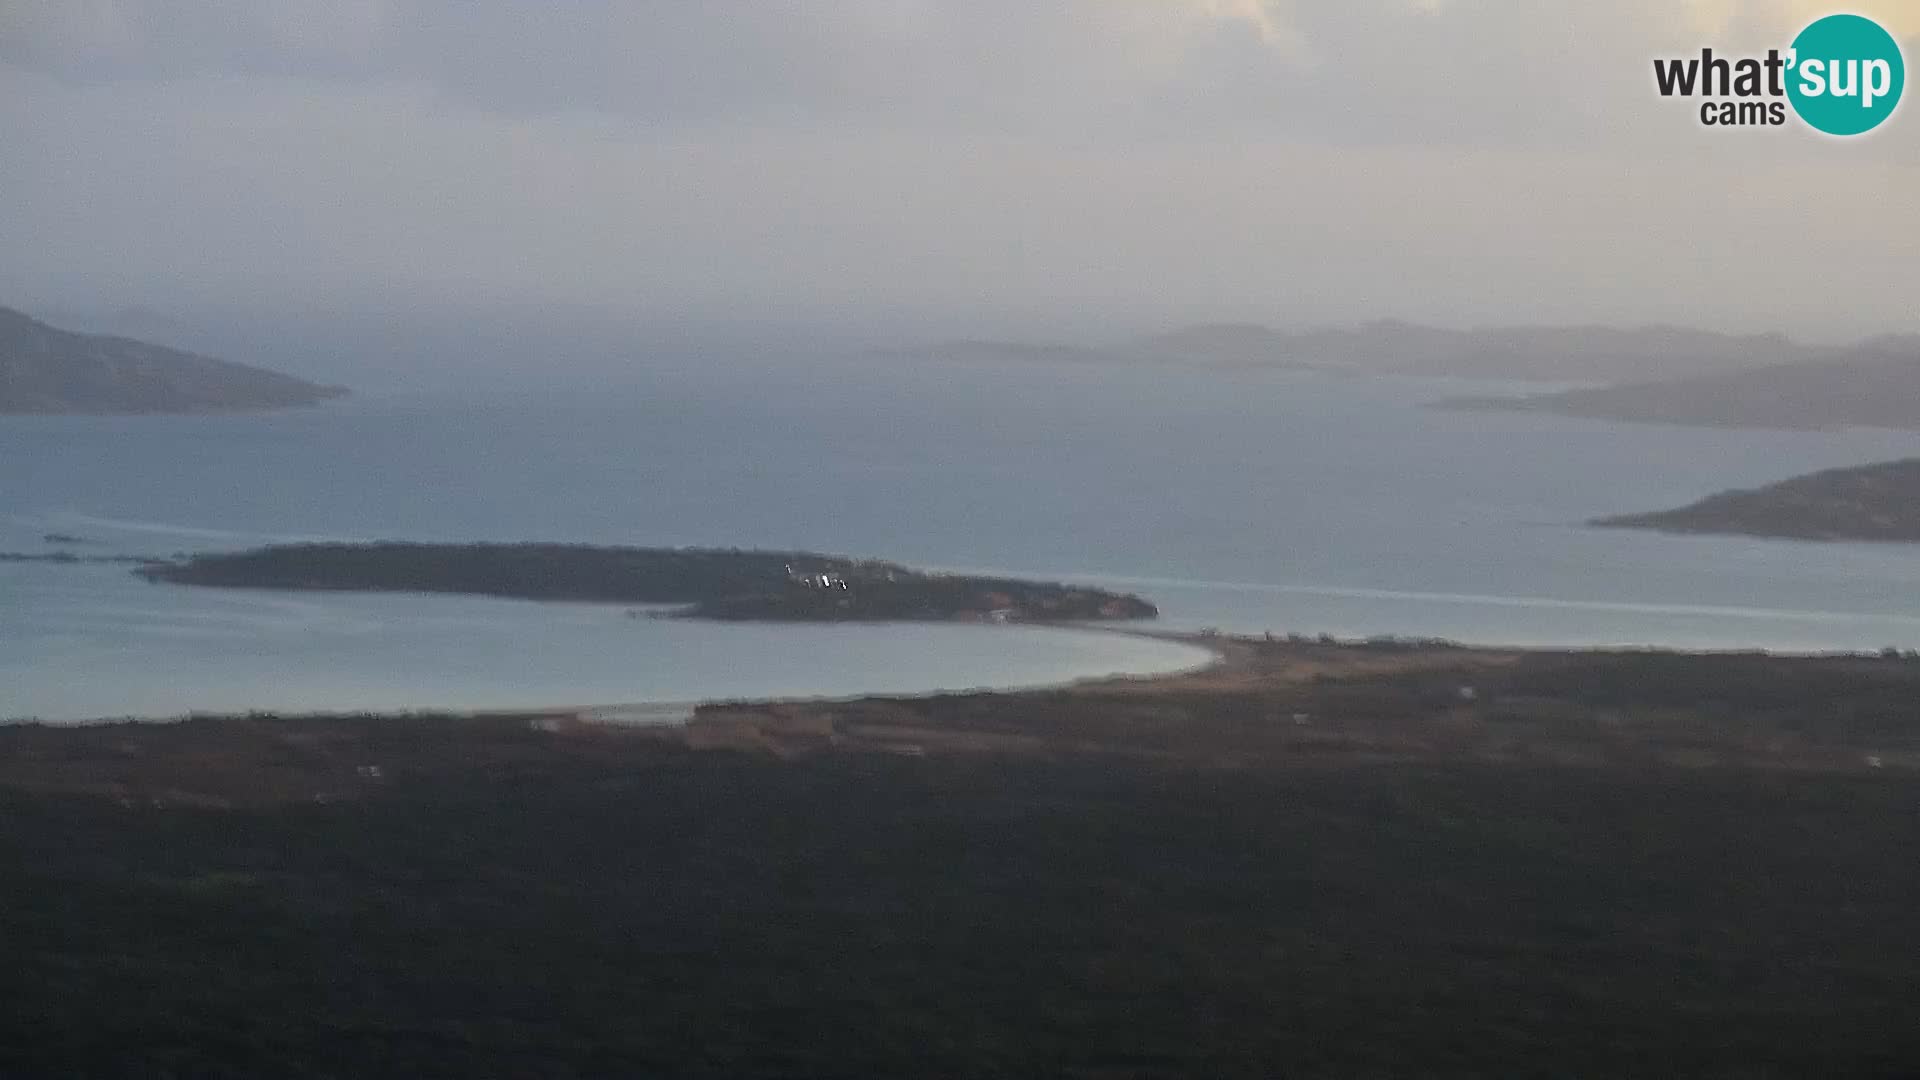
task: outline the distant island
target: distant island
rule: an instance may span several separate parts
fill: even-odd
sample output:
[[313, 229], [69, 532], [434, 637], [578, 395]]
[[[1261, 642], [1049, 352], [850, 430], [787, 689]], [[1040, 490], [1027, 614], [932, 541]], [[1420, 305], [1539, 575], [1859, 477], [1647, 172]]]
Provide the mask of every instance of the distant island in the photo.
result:
[[1808, 430], [1860, 427], [1920, 430], [1920, 336], [1883, 337], [1828, 356], [1748, 370], [1535, 395], [1454, 400], [1446, 405], [1465, 408], [1544, 412], [1589, 418], [1694, 426], [1751, 427]]
[[1614, 382], [1726, 374], [1791, 363], [1816, 362], [1840, 355], [1840, 349], [1799, 344], [1780, 334], [1732, 335], [1668, 326], [1621, 328], [1590, 326], [1451, 329], [1386, 319], [1355, 326], [1288, 331], [1251, 323], [1194, 324], [1101, 347], [971, 340], [897, 351], [898, 356], [925, 361], [1132, 366], [1165, 365], [1215, 369], [1312, 370], [1342, 373], [1561, 382]]
[[1799, 344], [1779, 334], [1733, 335], [1669, 326], [1618, 328], [1597, 326], [1444, 328], [1383, 319], [1358, 326], [1287, 332], [1252, 324], [1212, 324], [1188, 327], [1142, 339], [1131, 347], [1137, 351], [1196, 363], [1232, 366], [1302, 367], [1355, 373], [1536, 381], [1614, 381], [1735, 372], [1768, 365], [1821, 359], [1832, 350]]
[[1158, 610], [1140, 597], [1078, 586], [1002, 578], [928, 573], [889, 562], [795, 552], [589, 546], [546, 543], [500, 544], [436, 544], [383, 542], [280, 545], [230, 553], [199, 554], [140, 566], [136, 573], [152, 581], [184, 585], [255, 589], [446, 593], [522, 599], [678, 606], [672, 615], [723, 620], [821, 621], [954, 620], [1038, 622], [1153, 618]]
[[1726, 491], [1676, 510], [1600, 518], [1589, 523], [1600, 527], [1648, 529], [1680, 533], [1706, 533], [1826, 541], [1920, 542], [1920, 458], [1817, 472], [1756, 489]]
[[308, 406], [347, 394], [344, 388], [318, 385], [285, 374], [121, 337], [79, 333], [55, 328], [16, 310], [0, 307], [0, 414], [149, 414], [226, 412]]

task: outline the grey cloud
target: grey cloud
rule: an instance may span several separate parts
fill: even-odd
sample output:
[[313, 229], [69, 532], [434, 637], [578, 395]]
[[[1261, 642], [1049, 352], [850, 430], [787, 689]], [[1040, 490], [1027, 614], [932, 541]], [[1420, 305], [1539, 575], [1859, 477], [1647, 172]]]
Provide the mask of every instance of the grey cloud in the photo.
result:
[[[0, 16], [0, 302], [84, 300], [115, 305], [482, 303], [503, 298], [667, 317], [1078, 321], [1079, 326], [1221, 317], [1319, 323], [1395, 315], [1443, 322], [1666, 321], [1847, 336], [1914, 327], [1903, 283], [1917, 158], [1912, 115], [1886, 136], [1844, 146], [1789, 131], [1704, 134], [1685, 108], [1651, 95], [1649, 57], [1700, 47], [1703, 30], [1667, 0], [1566, 4], [1521, 0], [1296, 0], [1270, 4], [1271, 26], [1234, 14], [1246, 5], [1102, 0], [857, 0], [804, 2], [223, 4], [12, 1]], [[1811, 290], [1782, 268], [1821, 266], [1822, 287]], [[1750, 15], [1727, 34], [1762, 33], [1766, 21]]]
[[1300, 47], [1277, 47], [1246, 19], [1200, 16], [1203, 4], [1017, 0], [688, 3], [684, 0], [469, 3], [450, 0], [359, 0], [343, 4], [82, 3], [47, 5], [0, 38], [0, 59], [74, 83], [215, 76], [387, 82], [425, 86], [459, 104], [502, 112], [592, 111], [660, 124], [748, 123], [835, 128], [873, 126], [1170, 137], [1225, 133], [1310, 135], [1349, 141], [1521, 141], [1587, 134], [1624, 91], [1641, 90], [1647, 14], [1658, 3], [1549, 4], [1520, 0], [1424, 6], [1397, 0], [1347, 0], [1274, 6]]

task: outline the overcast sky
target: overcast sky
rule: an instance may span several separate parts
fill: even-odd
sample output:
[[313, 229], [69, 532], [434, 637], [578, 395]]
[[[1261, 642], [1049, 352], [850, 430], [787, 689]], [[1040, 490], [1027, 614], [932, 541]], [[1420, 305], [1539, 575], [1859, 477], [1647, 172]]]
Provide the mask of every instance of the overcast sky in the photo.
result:
[[[1828, 4], [1787, 0], [858, 0], [660, 2], [0, 0], [0, 304], [185, 309], [507, 302], [602, 309], [644, 319], [744, 319], [1088, 328], [1230, 318], [1295, 326], [1394, 316], [1448, 324], [1663, 321], [1841, 339], [1919, 326], [1920, 115], [1911, 101], [1883, 132], [1848, 143], [1793, 129], [1706, 131], [1689, 105], [1653, 94], [1651, 57], [1781, 45]], [[1883, 18], [1919, 57], [1920, 3], [1855, 0], [1849, 8]]]

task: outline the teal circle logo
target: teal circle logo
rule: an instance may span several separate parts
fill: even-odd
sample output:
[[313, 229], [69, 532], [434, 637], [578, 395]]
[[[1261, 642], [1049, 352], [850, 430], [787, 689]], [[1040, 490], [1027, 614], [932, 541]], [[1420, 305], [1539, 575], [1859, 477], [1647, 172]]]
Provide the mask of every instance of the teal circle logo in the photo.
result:
[[1793, 42], [1788, 97], [1801, 119], [1817, 130], [1835, 136], [1856, 136], [1877, 128], [1895, 112], [1903, 93], [1905, 80], [1904, 56], [1896, 39], [1876, 22], [1859, 15], [1844, 14], [1825, 17], [1806, 27]]

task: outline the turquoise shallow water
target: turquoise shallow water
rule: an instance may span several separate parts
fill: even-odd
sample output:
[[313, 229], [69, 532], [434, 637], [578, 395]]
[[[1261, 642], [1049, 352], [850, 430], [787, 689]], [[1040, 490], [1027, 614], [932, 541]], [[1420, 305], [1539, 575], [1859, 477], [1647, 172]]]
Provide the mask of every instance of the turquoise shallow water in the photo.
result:
[[269, 708], [310, 710], [534, 707], [767, 696], [815, 696], [1052, 683], [1108, 672], [1152, 672], [1206, 661], [1200, 651], [1110, 634], [983, 626], [780, 626], [635, 619], [616, 606], [521, 603], [462, 597], [252, 593], [126, 584], [119, 568], [33, 567], [8, 575], [23, 608], [10, 607], [0, 674], [0, 714], [65, 719]]
[[[524, 539], [805, 548], [1120, 585], [1159, 601], [1168, 627], [1442, 636], [1477, 642], [1815, 649], [1920, 646], [1920, 548], [1676, 537], [1583, 528], [1587, 516], [1680, 504], [1719, 488], [1759, 484], [1810, 469], [1920, 454], [1914, 433], [1691, 430], [1429, 409], [1423, 402], [1487, 386], [1277, 374], [977, 366], [936, 368], [817, 362], [648, 370], [592, 391], [371, 397], [307, 412], [199, 418], [0, 418], [0, 550], [40, 550], [50, 530], [87, 536], [92, 551], [161, 554], [299, 538]], [[119, 567], [0, 566], [0, 715], [64, 718], [242, 708], [484, 707], [1023, 685], [1112, 672], [1168, 670], [1196, 662], [1191, 649], [1125, 637], [1016, 628], [728, 626], [627, 618], [621, 609], [447, 598], [210, 592], [144, 584]]]

